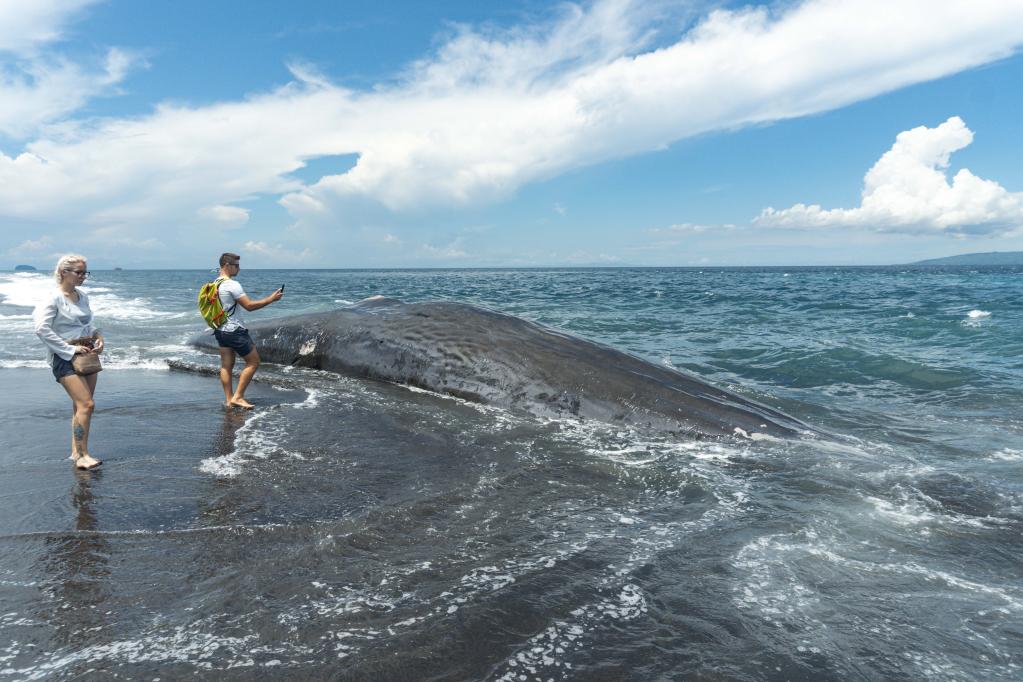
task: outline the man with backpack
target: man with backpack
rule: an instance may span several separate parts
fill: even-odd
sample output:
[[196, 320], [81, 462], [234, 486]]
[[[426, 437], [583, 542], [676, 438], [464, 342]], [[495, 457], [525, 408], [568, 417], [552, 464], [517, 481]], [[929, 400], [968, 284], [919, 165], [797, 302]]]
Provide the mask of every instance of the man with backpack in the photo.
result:
[[[219, 259], [220, 269], [218, 278], [202, 287], [199, 296], [199, 308], [208, 325], [214, 329], [214, 334], [218, 342], [221, 362], [220, 377], [225, 396], [225, 406], [252, 409], [253, 405], [244, 398], [245, 390], [259, 367], [260, 358], [243, 320], [236, 310], [239, 305], [247, 311], [257, 310], [279, 300], [284, 294], [281, 288], [262, 300], [252, 301], [233, 277], [238, 274], [240, 267], [240, 255], [224, 252]], [[239, 377], [237, 391], [232, 388], [232, 376], [236, 353], [242, 357], [246, 364]]]

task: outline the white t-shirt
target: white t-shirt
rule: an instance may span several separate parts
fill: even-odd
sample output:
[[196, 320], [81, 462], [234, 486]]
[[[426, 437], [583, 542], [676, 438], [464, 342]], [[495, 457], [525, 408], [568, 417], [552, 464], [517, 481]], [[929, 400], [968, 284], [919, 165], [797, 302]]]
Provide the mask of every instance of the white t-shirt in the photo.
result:
[[232, 279], [227, 279], [221, 283], [218, 289], [218, 293], [223, 309], [230, 314], [227, 320], [219, 329], [221, 331], [234, 331], [238, 329], [246, 329], [244, 321], [239, 313], [244, 309], [239, 305], [236, 305], [237, 300], [246, 295], [240, 283]]

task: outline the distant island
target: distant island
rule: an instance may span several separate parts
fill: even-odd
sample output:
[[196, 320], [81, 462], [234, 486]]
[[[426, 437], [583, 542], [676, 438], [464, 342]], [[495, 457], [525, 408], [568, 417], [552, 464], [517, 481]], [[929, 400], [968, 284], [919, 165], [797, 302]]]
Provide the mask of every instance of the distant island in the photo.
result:
[[22, 265], [16, 265], [14, 269], [16, 273], [17, 272], [34, 272], [38, 269], [31, 265], [26, 265], [20, 264]]
[[1013, 252], [995, 252], [975, 253], [918, 261], [909, 265], [973, 265], [978, 266], [1023, 265], [1023, 252], [1017, 251]]

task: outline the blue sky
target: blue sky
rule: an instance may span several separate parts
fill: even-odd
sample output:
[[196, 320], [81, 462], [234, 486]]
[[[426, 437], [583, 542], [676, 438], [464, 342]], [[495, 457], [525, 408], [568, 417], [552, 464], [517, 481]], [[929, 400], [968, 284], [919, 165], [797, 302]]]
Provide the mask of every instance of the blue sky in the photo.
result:
[[965, 252], [1023, 250], [1023, 53], [1023, 0], [813, 0], [759, 4], [608, 0], [589, 3], [505, 2], [305, 2], [165, 0], [39, 0], [0, 2], [0, 268], [26, 262], [45, 268], [63, 252], [82, 252], [94, 268], [208, 267], [222, 250], [239, 251], [248, 267], [446, 267], [632, 265], [661, 266], [859, 264], [896, 263]]

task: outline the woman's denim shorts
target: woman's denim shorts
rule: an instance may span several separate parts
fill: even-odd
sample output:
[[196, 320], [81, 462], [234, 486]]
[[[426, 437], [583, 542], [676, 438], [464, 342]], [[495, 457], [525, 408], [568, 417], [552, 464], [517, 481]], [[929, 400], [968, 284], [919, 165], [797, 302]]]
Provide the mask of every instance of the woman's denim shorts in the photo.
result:
[[55, 378], [58, 383], [66, 376], [76, 374], [71, 361], [63, 359], [58, 355], [54, 354], [52, 364], [52, 371]]

